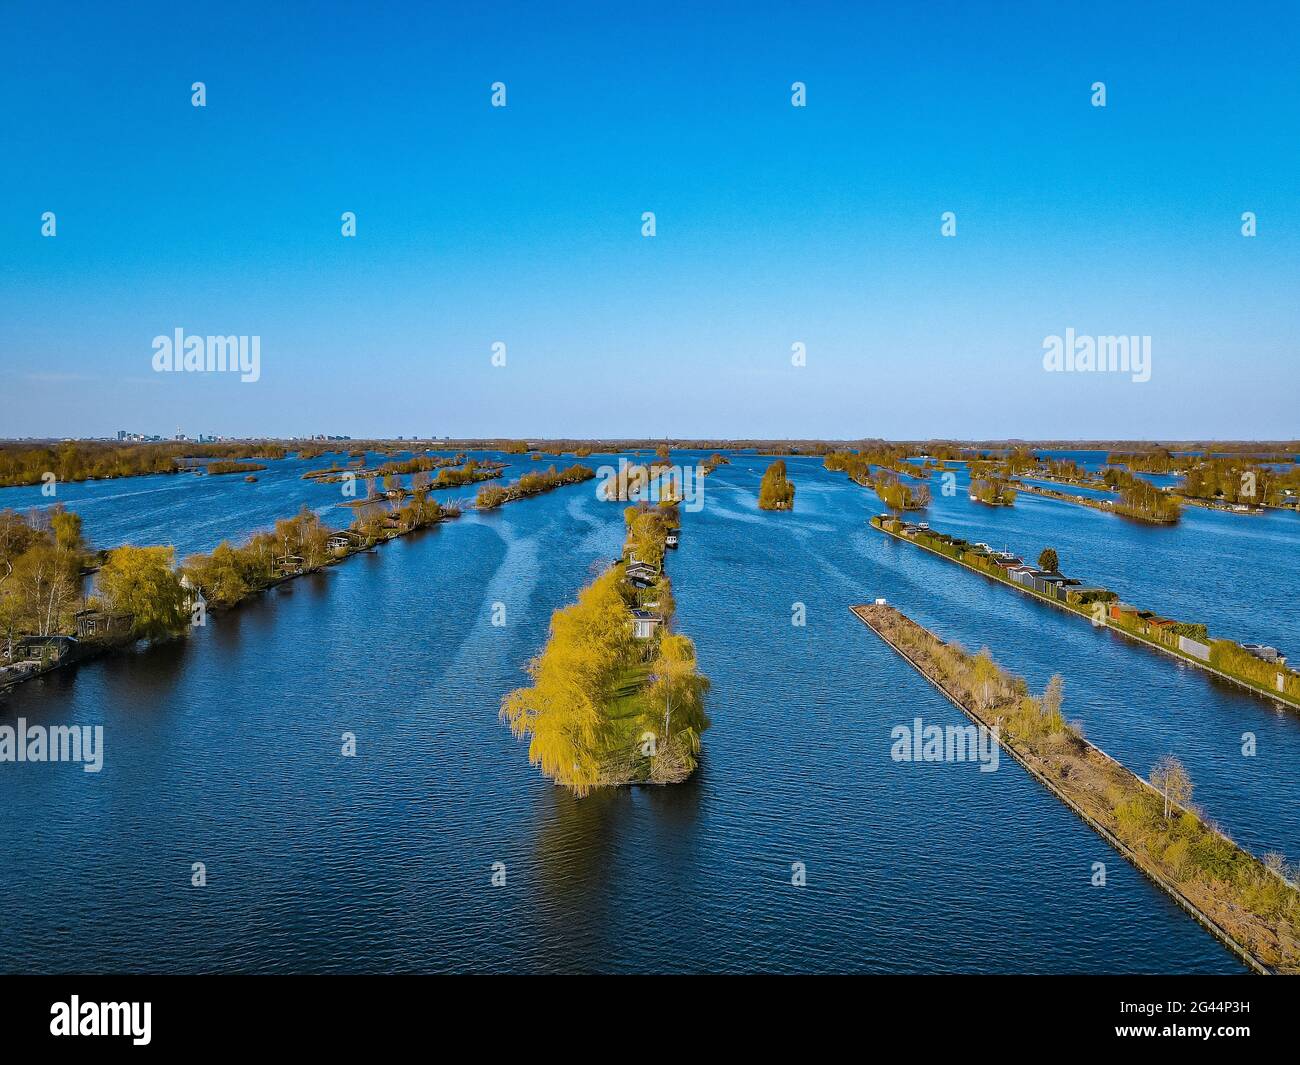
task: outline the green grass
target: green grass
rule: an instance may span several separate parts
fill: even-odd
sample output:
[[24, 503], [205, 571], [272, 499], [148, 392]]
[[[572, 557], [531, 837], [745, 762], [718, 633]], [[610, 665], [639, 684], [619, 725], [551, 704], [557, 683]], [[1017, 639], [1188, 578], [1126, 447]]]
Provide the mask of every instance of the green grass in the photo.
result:
[[642, 663], [628, 668], [623, 672], [616, 687], [614, 697], [608, 707], [608, 719], [611, 727], [608, 752], [620, 761], [626, 760], [639, 744], [644, 725], [647, 698], [646, 689], [649, 682], [650, 668], [649, 663]]

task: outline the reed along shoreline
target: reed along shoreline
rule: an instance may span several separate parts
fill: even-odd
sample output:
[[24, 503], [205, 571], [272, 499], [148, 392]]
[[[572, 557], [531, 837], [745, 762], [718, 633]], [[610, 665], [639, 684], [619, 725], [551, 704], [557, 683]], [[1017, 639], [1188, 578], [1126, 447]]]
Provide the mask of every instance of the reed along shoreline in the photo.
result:
[[1029, 696], [1023, 680], [1005, 673], [983, 654], [975, 656], [943, 640], [888, 604], [851, 606], [852, 612], [969, 718], [993, 732], [1001, 746], [1036, 779], [1255, 972], [1261, 974], [1300, 974], [1300, 890], [1204, 820], [1195, 809], [1169, 800], [1154, 787], [1088, 741], [1043, 700]]

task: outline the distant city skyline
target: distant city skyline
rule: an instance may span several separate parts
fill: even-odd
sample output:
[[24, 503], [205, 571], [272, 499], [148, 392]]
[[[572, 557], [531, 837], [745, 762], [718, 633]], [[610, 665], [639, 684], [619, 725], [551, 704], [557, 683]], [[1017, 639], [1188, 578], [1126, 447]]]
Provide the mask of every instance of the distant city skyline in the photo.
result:
[[[325, 4], [309, 16], [239, 2], [214, 10], [78, 8], [59, 31], [57, 68], [29, 43], [49, 35], [51, 7], [17, 6], [0, 47], [0, 138], [7, 160], [0, 184], [0, 437], [115, 437], [118, 432], [287, 438], [329, 432], [364, 440], [425, 432], [454, 438], [927, 439], [1290, 439], [1300, 435], [1295, 399], [1300, 386], [1300, 73], [1293, 58], [1300, 13], [1292, 4], [1049, 7], [1038, 12], [735, 5], [651, 14], [630, 34], [627, 15], [596, 4], [378, 10], [354, 21]], [[157, 371], [155, 339], [175, 334], [256, 339], [258, 374]], [[1142, 372], [1045, 371], [1044, 354], [1063, 336], [1100, 356], [1120, 337], [1151, 356]]]

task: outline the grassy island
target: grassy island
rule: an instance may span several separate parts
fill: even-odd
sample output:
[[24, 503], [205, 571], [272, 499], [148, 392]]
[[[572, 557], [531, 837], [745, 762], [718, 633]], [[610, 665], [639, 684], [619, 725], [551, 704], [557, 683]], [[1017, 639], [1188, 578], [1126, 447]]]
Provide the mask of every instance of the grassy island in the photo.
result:
[[460, 465], [466, 462], [465, 453], [461, 452], [451, 457], [443, 457], [424, 455], [415, 456], [408, 459], [385, 462], [376, 468], [375, 473], [380, 476], [389, 475], [407, 475], [427, 472]]
[[888, 605], [854, 606], [853, 612], [972, 719], [995, 732], [1002, 747], [1136, 866], [1257, 971], [1300, 974], [1300, 894], [1295, 883], [1296, 874], [1278, 854], [1267, 855], [1263, 861], [1238, 846], [1191, 804], [1191, 781], [1176, 759], [1162, 758], [1146, 782], [1085, 739], [1079, 727], [1063, 719], [1061, 678], [1054, 677], [1041, 697], [1031, 695], [1024, 680], [1001, 669], [984, 649], [977, 656], [946, 642]]
[[696, 768], [702, 734], [709, 724], [703, 705], [709, 681], [698, 671], [694, 646], [688, 637], [671, 631], [674, 610], [670, 582], [663, 569], [667, 533], [677, 525], [676, 506], [640, 504], [626, 509], [627, 538], [623, 557], [582, 590], [576, 603], [553, 613], [547, 645], [527, 666], [532, 685], [509, 693], [502, 701], [501, 716], [516, 736], [529, 738], [529, 758], [545, 775], [582, 797], [595, 788], [639, 783], [668, 784], [686, 780]]
[[542, 472], [525, 474], [513, 483], [504, 486], [487, 485], [480, 489], [475, 505], [478, 510], [494, 509], [508, 502], [544, 493], [563, 486], [580, 483], [595, 477], [595, 472], [579, 463], [561, 472], [552, 465]]
[[758, 502], [760, 508], [766, 510], [792, 510], [795, 494], [795, 487], [787, 476], [785, 462], [779, 459], [770, 465], [763, 475], [760, 483]]

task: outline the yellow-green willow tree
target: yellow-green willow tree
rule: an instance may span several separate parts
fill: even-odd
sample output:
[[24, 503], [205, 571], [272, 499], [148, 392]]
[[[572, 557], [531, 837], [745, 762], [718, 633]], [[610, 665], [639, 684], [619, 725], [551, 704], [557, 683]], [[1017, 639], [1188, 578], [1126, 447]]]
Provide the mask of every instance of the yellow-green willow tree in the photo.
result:
[[642, 722], [644, 731], [659, 737], [651, 764], [650, 779], [657, 782], [685, 779], [696, 767], [702, 733], [710, 723], [704, 708], [704, 698], [710, 686], [708, 679], [698, 672], [694, 645], [688, 637], [680, 634], [667, 634], [662, 637], [651, 671], [652, 682], [646, 692]]
[[[637, 782], [672, 783], [685, 780], [696, 768], [701, 733], [710, 725], [703, 706], [710, 682], [698, 672], [694, 646], [686, 636], [667, 632], [674, 610], [670, 581], [662, 572], [647, 590], [625, 583], [625, 566], [632, 558], [658, 566], [664, 560], [666, 532], [677, 524], [674, 507], [642, 504], [625, 509], [627, 534], [624, 563], [612, 566], [580, 593], [577, 603], [554, 613], [547, 646], [527, 665], [532, 684], [504, 697], [500, 714], [515, 735], [529, 737], [529, 760], [558, 783], [583, 796], [596, 787]], [[644, 640], [634, 636], [632, 606], [647, 603], [662, 621], [659, 631]]]
[[528, 670], [533, 683], [506, 696], [500, 713], [515, 735], [530, 737], [529, 758], [547, 775], [582, 797], [601, 782], [604, 754], [609, 745], [610, 729], [607, 708], [614, 700], [620, 675], [635, 651], [628, 610], [618, 588], [622, 569], [612, 568], [583, 590], [575, 604], [554, 613], [549, 641], [543, 653], [529, 663]]

